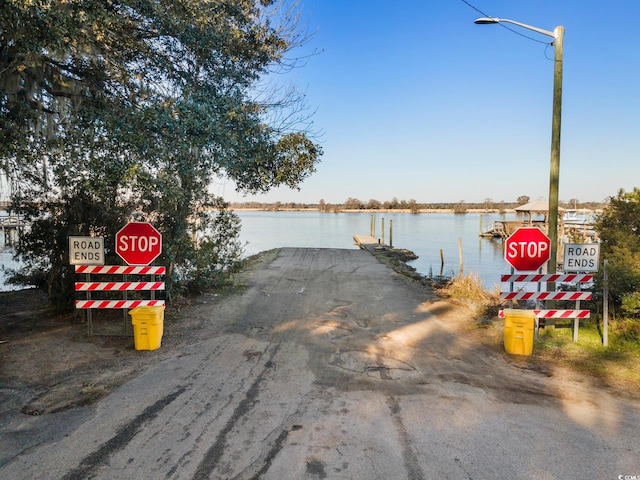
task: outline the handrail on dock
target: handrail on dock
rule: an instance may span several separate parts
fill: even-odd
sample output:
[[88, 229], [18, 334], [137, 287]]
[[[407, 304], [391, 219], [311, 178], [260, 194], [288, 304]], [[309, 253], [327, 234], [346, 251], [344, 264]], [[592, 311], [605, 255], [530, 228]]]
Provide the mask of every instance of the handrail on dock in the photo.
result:
[[480, 231], [480, 236], [485, 237], [506, 238], [507, 236], [504, 225], [502, 221], [494, 221], [493, 223], [483, 227], [481, 233]]
[[20, 218], [15, 216], [9, 216], [7, 217], [0, 218], [0, 228], [4, 229], [6, 228], [8, 229], [19, 228], [27, 226], [26, 222]]
[[14, 244], [17, 240], [18, 236], [29, 224], [19, 217], [15, 216], [9, 216], [0, 218], [0, 231], [2, 234], [0, 237], [6, 246]]
[[483, 227], [480, 233], [481, 237], [507, 238], [519, 228], [522, 227], [537, 227], [545, 231], [546, 225], [542, 222], [525, 222], [517, 220], [515, 221], [495, 221], [486, 227]]

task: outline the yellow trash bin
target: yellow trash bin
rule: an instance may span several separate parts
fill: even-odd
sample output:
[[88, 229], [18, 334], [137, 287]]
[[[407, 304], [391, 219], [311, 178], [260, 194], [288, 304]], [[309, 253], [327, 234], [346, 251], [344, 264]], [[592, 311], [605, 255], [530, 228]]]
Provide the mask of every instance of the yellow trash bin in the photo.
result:
[[136, 350], [153, 350], [158, 349], [161, 345], [163, 330], [164, 306], [140, 306], [129, 311], [129, 315], [131, 315], [134, 335], [134, 346]]
[[535, 322], [535, 314], [532, 310], [509, 309], [504, 309], [504, 316], [505, 320], [504, 329], [504, 345], [506, 353], [524, 355], [531, 355], [533, 350], [533, 346]]

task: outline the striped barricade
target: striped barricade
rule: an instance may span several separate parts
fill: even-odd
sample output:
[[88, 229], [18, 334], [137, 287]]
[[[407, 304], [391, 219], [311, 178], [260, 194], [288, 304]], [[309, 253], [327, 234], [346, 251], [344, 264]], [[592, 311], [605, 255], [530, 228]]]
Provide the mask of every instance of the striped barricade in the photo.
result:
[[[123, 310], [141, 307], [159, 307], [165, 305], [165, 301], [155, 298], [156, 292], [165, 290], [165, 282], [155, 280], [155, 275], [165, 275], [167, 267], [161, 266], [75, 265], [75, 273], [85, 275], [86, 281], [75, 282], [75, 291], [80, 294], [84, 294], [85, 299], [75, 299], [75, 307], [86, 312], [88, 331], [89, 335], [93, 335], [92, 310], [97, 309], [119, 309]], [[122, 275], [122, 281], [98, 281], [92, 280], [91, 275]], [[150, 299], [127, 299], [127, 292], [149, 292]], [[127, 275], [134, 275], [141, 276], [148, 275], [152, 276], [151, 281], [128, 281]], [[100, 298], [92, 298], [93, 292], [101, 292]], [[125, 311], [123, 315], [126, 320], [127, 315]], [[113, 298], [115, 296], [124, 298]], [[125, 332], [127, 322], [125, 321]]]
[[[539, 310], [534, 309], [533, 311], [536, 317], [536, 318], [573, 319], [577, 319], [590, 318], [590, 310], [566, 309], [568, 310], [561, 309]], [[499, 318], [504, 318], [504, 311], [500, 309], [499, 314]]]
[[530, 283], [535, 282], [548, 282], [585, 283], [593, 281], [593, 274], [505, 274], [501, 276], [501, 282], [505, 283], [518, 282], [526, 282]]
[[536, 292], [517, 291], [513, 292], [501, 292], [500, 297], [503, 300], [538, 300], [540, 301], [553, 300], [571, 301], [592, 300], [592, 293], [587, 291], [569, 292]]
[[[148, 291], [152, 292], [165, 290], [165, 283], [156, 281], [144, 282], [139, 281], [133, 282], [126, 281], [120, 282], [101, 282], [89, 280], [85, 282], [75, 282], [75, 292], [107, 292]], [[75, 265], [75, 273], [90, 275], [163, 275], [167, 272], [165, 266], [130, 266], [96, 265]], [[126, 299], [118, 300], [95, 300], [88, 298], [84, 300], [76, 300], [75, 305], [77, 309], [124, 309], [135, 308], [139, 306], [160, 306], [165, 304], [164, 300], [157, 300], [153, 298], [149, 300], [130, 300]]]
[[[573, 339], [577, 342], [579, 322], [580, 319], [590, 318], [590, 310], [580, 309], [580, 301], [592, 300], [593, 296], [592, 292], [580, 290], [580, 284], [593, 282], [593, 274], [585, 273], [573, 273], [535, 274], [512, 273], [501, 275], [501, 283], [510, 283], [510, 291], [500, 292], [500, 299], [514, 301], [518, 300], [525, 301], [575, 301], [575, 309], [533, 309], [536, 319], [573, 319]], [[540, 291], [532, 292], [514, 288], [514, 283], [538, 283], [538, 290], [541, 290], [541, 283], [578, 283], [578, 291]], [[499, 316], [504, 319], [504, 311], [500, 310]]]
[[81, 309], [130, 309], [142, 306], [161, 306], [165, 304], [165, 300], [76, 300], [76, 308]]
[[75, 265], [75, 273], [80, 274], [124, 274], [147, 275], [164, 275], [166, 272], [166, 267], [162, 266], [119, 266], [97, 265]]
[[86, 291], [139, 291], [164, 290], [165, 286], [164, 282], [75, 282], [75, 291], [79, 292]]

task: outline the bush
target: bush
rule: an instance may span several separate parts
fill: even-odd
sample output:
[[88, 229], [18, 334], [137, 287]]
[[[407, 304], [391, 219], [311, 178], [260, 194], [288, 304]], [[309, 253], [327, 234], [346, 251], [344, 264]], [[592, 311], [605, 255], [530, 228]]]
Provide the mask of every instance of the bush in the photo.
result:
[[227, 210], [227, 204], [220, 198], [215, 204], [216, 212], [206, 212], [200, 215], [198, 239], [192, 246], [187, 258], [176, 267], [177, 274], [172, 283], [173, 293], [183, 292], [192, 293], [198, 293], [219, 286], [229, 279], [230, 275], [240, 269], [243, 250], [238, 238], [241, 226], [240, 218], [231, 211]]
[[444, 288], [440, 289], [441, 292], [449, 297], [460, 300], [471, 301], [488, 305], [496, 304], [500, 303], [499, 292], [489, 292], [485, 290], [481, 278], [476, 274], [469, 274], [454, 277]]
[[[608, 284], [609, 298], [614, 308], [624, 317], [638, 318], [640, 314], [640, 295], [636, 292], [640, 291], [640, 189], [635, 188], [630, 192], [620, 191], [617, 197], [611, 197], [607, 206], [597, 220], [595, 227], [600, 239], [601, 249], [601, 262], [607, 259]], [[594, 292], [602, 292], [604, 285], [604, 270], [602, 262], [595, 276], [595, 285]]]
[[622, 296], [621, 307], [622, 314], [628, 317], [637, 319], [640, 318], [640, 292], [631, 292], [633, 293], [628, 293]]
[[611, 323], [610, 327], [611, 333], [621, 340], [626, 342], [633, 343], [640, 345], [640, 320], [634, 319], [624, 319], [622, 320], [616, 320]]

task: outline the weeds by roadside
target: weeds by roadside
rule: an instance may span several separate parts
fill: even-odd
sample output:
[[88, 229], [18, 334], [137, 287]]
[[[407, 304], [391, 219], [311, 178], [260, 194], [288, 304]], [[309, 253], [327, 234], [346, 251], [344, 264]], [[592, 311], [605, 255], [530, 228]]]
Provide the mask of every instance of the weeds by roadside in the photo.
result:
[[581, 321], [577, 342], [573, 342], [573, 333], [571, 328], [546, 328], [540, 331], [534, 345], [533, 359], [539, 362], [559, 364], [572, 370], [587, 374], [599, 380], [602, 384], [626, 391], [632, 395], [640, 394], [640, 347], [637, 343], [625, 341], [622, 337], [615, 334], [610, 336], [608, 348], [603, 346], [602, 341], [601, 329], [594, 319]]
[[[636, 330], [638, 323], [634, 321], [623, 320], [610, 322], [609, 347], [602, 346], [602, 330], [596, 318], [586, 320], [582, 320], [579, 330], [578, 342], [573, 343], [573, 333], [571, 328], [555, 328], [549, 327], [541, 330], [534, 343], [533, 355], [529, 357], [514, 356], [514, 360], [531, 364], [533, 368], [545, 371], [554, 365], [591, 376], [603, 385], [613, 387], [626, 392], [633, 396], [640, 394], [640, 344], [637, 340]], [[443, 278], [424, 277], [405, 263], [404, 254], [387, 250], [373, 253], [378, 259], [392, 267], [396, 272], [407, 276], [434, 290], [439, 296], [470, 305], [475, 317], [474, 327], [486, 329], [487, 338], [491, 337], [491, 343], [498, 350], [502, 350], [502, 321], [498, 316], [498, 311], [505, 306], [498, 290], [486, 291], [479, 276], [472, 274]]]

